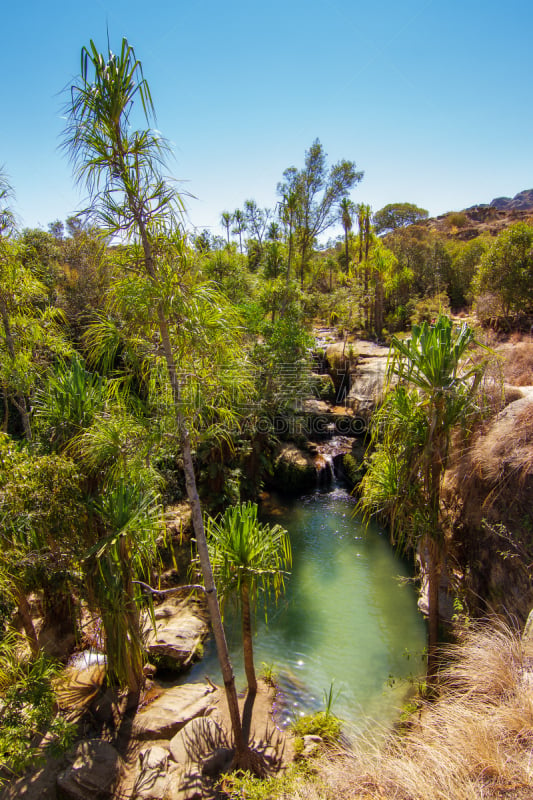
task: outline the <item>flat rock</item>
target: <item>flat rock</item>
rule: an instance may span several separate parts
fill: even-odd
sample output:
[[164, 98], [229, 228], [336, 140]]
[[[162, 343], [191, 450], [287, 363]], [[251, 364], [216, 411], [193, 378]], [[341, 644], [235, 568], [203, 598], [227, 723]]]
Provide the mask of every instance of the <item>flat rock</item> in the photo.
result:
[[162, 664], [167, 668], [183, 669], [189, 665], [199, 653], [199, 648], [208, 634], [208, 627], [205, 613], [197, 604], [172, 598], [154, 609], [155, 619], [155, 630], [150, 616], [146, 615], [144, 621], [144, 626], [146, 633], [146, 646], [150, 660]]
[[193, 718], [205, 716], [210, 711], [213, 689], [205, 684], [184, 684], [167, 690], [146, 707], [137, 713], [133, 722], [132, 734], [133, 738], [154, 740], [161, 739], [170, 739]]
[[179, 764], [184, 765], [203, 762], [207, 755], [229, 745], [227, 739], [221, 727], [213, 717], [202, 717], [193, 719], [184, 726], [171, 740], [169, 746], [173, 759]]
[[56, 784], [58, 800], [107, 800], [112, 798], [115, 786], [123, 771], [123, 762], [116, 749], [109, 743], [103, 740], [89, 739], [79, 743], [67, 758], [72, 762], [63, 772], [59, 773]]

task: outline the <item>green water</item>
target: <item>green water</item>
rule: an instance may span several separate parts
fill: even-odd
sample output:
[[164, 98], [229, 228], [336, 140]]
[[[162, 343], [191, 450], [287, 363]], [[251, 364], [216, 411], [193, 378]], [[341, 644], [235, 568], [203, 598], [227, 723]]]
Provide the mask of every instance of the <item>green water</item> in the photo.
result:
[[[290, 533], [294, 565], [286, 584], [286, 594], [277, 607], [268, 608], [268, 624], [258, 616], [254, 648], [256, 668], [260, 672], [262, 662], [273, 667], [282, 689], [278, 712], [280, 724], [284, 724], [294, 716], [323, 707], [323, 695], [334, 680], [334, 693], [340, 692], [332, 710], [357, 729], [366, 727], [368, 717], [385, 725], [394, 718], [409, 689], [408, 677], [424, 674], [421, 655], [426, 639], [426, 626], [416, 607], [416, 596], [412, 584], [401, 581], [409, 576], [408, 567], [393, 552], [385, 534], [377, 525], [366, 530], [353, 515], [354, 501], [344, 489], [336, 488], [328, 492], [319, 492], [274, 507], [275, 514], [263, 514], [264, 519], [281, 523]], [[239, 619], [228, 610], [225, 618], [228, 642], [239, 689], [245, 688]], [[204, 660], [194, 667], [188, 679], [197, 680], [205, 673], [218, 680], [218, 667], [213, 647], [209, 642]]]

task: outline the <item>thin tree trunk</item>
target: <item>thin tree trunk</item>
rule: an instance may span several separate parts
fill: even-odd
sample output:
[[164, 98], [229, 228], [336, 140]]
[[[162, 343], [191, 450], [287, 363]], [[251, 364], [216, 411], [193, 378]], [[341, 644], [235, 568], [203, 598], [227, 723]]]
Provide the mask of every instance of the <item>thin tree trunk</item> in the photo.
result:
[[437, 651], [439, 640], [439, 621], [440, 617], [439, 610], [440, 560], [437, 543], [429, 539], [428, 546], [428, 561], [427, 565], [428, 573], [428, 652], [427, 681], [430, 686], [435, 684], [436, 680], [438, 664]]
[[249, 694], [255, 694], [257, 691], [257, 683], [254, 666], [252, 633], [251, 614], [249, 592], [248, 584], [244, 583], [241, 589], [242, 623], [243, 648], [245, 671], [247, 681]]
[[20, 588], [16, 588], [15, 593], [17, 606], [17, 610], [29, 644], [32, 656], [36, 656], [40, 650], [37, 636], [31, 615], [29, 604], [25, 594]]
[[349, 268], [349, 252], [348, 235], [348, 231], [349, 230], [345, 229], [345, 271], [348, 272]]
[[167, 323], [162, 307], [158, 306], [159, 326], [175, 408], [175, 414], [180, 436], [187, 494], [191, 507], [193, 525], [211, 622], [224, 683], [235, 743], [237, 760], [241, 766], [246, 763], [248, 748], [243, 735], [234, 676], [221, 617], [220, 610], [206, 539], [201, 505], [197, 489], [189, 432], [181, 411], [181, 395]]

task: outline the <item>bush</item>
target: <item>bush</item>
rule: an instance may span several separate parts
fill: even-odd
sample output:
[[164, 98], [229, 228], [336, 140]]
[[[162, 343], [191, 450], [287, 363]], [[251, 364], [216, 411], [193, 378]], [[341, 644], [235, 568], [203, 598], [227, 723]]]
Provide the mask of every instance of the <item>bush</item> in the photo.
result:
[[445, 315], [449, 316], [450, 310], [449, 298], [445, 292], [440, 293], [414, 301], [410, 301], [408, 304], [411, 308], [410, 320], [411, 324], [421, 324], [424, 322], [431, 323], [441, 315]]
[[467, 215], [463, 212], [453, 212], [447, 216], [446, 221], [447, 225], [449, 229], [457, 228], [461, 228], [465, 227], [468, 223], [468, 219]]
[[[2, 701], [0, 713], [0, 780], [20, 775], [30, 766], [34, 765], [48, 753], [57, 754], [70, 746], [75, 734], [75, 726], [56, 714], [56, 702], [51, 683], [59, 668], [41, 654], [33, 661], [20, 660], [16, 654], [19, 646], [14, 635], [7, 635], [0, 644], [0, 690]], [[38, 747], [46, 734], [48, 739], [46, 749]]]

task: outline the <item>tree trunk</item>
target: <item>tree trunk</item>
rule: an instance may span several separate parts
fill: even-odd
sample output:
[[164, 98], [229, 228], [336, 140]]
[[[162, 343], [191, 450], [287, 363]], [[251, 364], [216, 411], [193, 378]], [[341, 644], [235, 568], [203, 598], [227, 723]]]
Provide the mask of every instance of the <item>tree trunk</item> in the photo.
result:
[[348, 272], [349, 270], [349, 250], [348, 235], [348, 231], [349, 230], [345, 229], [345, 271]]
[[29, 604], [25, 594], [18, 586], [15, 590], [15, 595], [17, 606], [17, 611], [27, 638], [30, 648], [32, 656], [36, 656], [40, 650], [37, 636], [31, 615]]
[[438, 665], [437, 652], [439, 640], [439, 622], [440, 618], [439, 607], [439, 591], [441, 570], [440, 557], [437, 544], [434, 540], [430, 539], [427, 544], [428, 554], [427, 571], [428, 569], [428, 649], [427, 682], [429, 686], [435, 685]]
[[234, 677], [221, 616], [207, 544], [204, 527], [202, 510], [197, 488], [189, 432], [181, 411], [181, 392], [166, 320], [163, 310], [159, 305], [158, 310], [159, 327], [174, 401], [176, 421], [179, 428], [187, 494], [191, 507], [193, 525], [206, 594], [211, 623], [224, 683], [235, 743], [237, 763], [244, 768], [249, 751], [243, 735]]
[[254, 666], [252, 633], [251, 614], [249, 594], [249, 587], [245, 582], [241, 589], [242, 619], [242, 628], [243, 644], [244, 662], [249, 694], [255, 694], [257, 691], [257, 683]]

